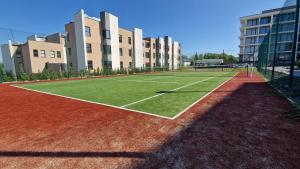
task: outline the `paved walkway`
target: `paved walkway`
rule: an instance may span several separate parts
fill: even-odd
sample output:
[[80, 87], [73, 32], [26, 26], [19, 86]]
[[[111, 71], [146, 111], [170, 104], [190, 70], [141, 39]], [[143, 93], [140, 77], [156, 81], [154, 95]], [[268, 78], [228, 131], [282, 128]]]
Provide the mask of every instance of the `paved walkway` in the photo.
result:
[[283, 116], [283, 112], [293, 110], [289, 102], [275, 94], [260, 77], [256, 76], [252, 79], [246, 78], [244, 74], [240, 74], [207, 97], [174, 121], [88, 103], [37, 93], [15, 88], [8, 85], [0, 85], [0, 168], [62, 168], [169, 168], [272, 168], [293, 169], [299, 167], [300, 155], [300, 124]]

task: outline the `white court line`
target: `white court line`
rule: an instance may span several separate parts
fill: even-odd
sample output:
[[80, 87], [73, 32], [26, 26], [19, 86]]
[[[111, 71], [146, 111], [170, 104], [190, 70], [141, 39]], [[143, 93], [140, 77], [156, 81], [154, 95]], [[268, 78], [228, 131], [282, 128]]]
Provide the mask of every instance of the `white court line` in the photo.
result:
[[166, 82], [152, 81], [138, 80], [115, 80], [113, 81], [127, 82], [132, 82], [147, 83], [160, 83], [165, 84], [163, 83], [168, 84], [183, 84], [179, 82]]
[[[162, 93], [160, 94], [159, 94], [146, 98], [143, 99], [138, 101], [134, 102], [121, 106], [122, 108], [130, 106], [138, 103], [143, 102], [150, 99], [158, 97], [167, 93]], [[180, 89], [188, 87], [196, 84], [201, 83], [205, 81], [209, 80], [213, 78], [216, 78], [214, 77], [209, 77], [211, 78], [207, 78], [203, 80], [188, 84], [177, 88], [169, 91], [172, 91], [170, 92], [175, 91], [180, 90]]]
[[209, 96], [209, 95], [215, 91], [226, 83], [234, 78], [238, 73], [236, 73], [236, 74], [227, 80], [225, 81], [221, 84], [215, 88], [211, 91], [206, 94], [200, 98], [192, 104], [176, 115], [171, 119], [174, 120], [179, 117], [183, 114], [188, 110], [198, 103], [202, 100]]
[[74, 100], [80, 101], [84, 102], [89, 103], [100, 105], [110, 107], [124, 110], [138, 113], [142, 114], [146, 114], [146, 115], [158, 117], [170, 120], [172, 120], [172, 118], [171, 117], [163, 116], [159, 115], [146, 112], [130, 109], [117, 106], [101, 103], [90, 101], [85, 100], [71, 97], [61, 95], [57, 94], [55, 94], [47, 92], [40, 91], [32, 89], [29, 89], [24, 87], [13, 85], [10, 86], [18, 88], [25, 90], [31, 91], [39, 93], [47, 94], [49, 95], [61, 97]]

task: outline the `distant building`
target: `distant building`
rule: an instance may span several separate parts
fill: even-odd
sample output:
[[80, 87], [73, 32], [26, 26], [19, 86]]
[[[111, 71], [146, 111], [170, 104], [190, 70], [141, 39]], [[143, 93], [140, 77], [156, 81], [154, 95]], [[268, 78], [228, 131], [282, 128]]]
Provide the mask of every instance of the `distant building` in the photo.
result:
[[196, 66], [216, 66], [221, 65], [225, 62], [224, 61], [223, 59], [203, 59], [201, 60], [197, 60], [195, 63]]
[[[295, 11], [297, 7], [293, 6], [286, 7], [262, 11], [262, 13], [248, 16], [241, 17], [240, 20], [241, 27], [240, 28], [240, 46], [239, 44], [240, 52], [239, 56], [241, 62], [249, 62], [258, 61], [258, 55], [259, 47], [263, 42], [267, 42], [269, 45], [269, 50], [268, 54], [271, 59], [274, 54], [274, 44], [277, 39], [277, 43], [278, 41], [276, 54], [277, 52], [276, 64], [281, 65], [288, 64], [290, 60], [292, 51], [294, 30], [295, 20]], [[276, 38], [276, 30], [279, 33], [278, 38]], [[277, 30], [276, 27], [277, 20], [279, 25]], [[297, 56], [300, 57], [299, 49]], [[266, 35], [270, 34], [270, 36]]]
[[64, 36], [60, 33], [55, 33], [57, 34], [50, 35], [46, 37], [40, 37], [36, 35], [31, 36], [27, 38], [27, 43], [13, 43], [10, 41], [6, 44], [1, 45], [1, 50], [2, 52], [4, 69], [8, 72], [12, 71], [14, 74], [19, 75], [20, 68], [22, 67], [24, 71], [28, 74], [41, 72], [45, 69], [56, 71], [64, 71], [66, 68], [67, 60], [66, 62], [65, 43]]

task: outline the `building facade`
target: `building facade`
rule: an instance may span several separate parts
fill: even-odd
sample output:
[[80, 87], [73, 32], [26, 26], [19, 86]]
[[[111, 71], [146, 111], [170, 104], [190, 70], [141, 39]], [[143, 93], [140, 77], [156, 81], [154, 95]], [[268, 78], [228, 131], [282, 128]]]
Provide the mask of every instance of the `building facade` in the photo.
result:
[[50, 35], [46, 37], [40, 37], [36, 35], [31, 36], [27, 38], [27, 42], [22, 44], [18, 43], [14, 43], [10, 41], [6, 44], [1, 45], [1, 49], [3, 58], [3, 63], [5, 71], [12, 72], [16, 75], [20, 75], [19, 74], [21, 68], [28, 74], [41, 72], [45, 69], [56, 71], [65, 71], [66, 67], [66, 55], [64, 35], [57, 33], [56, 34]]
[[93, 70], [107, 68], [117, 69], [126, 68], [140, 68], [167, 67], [171, 69], [176, 69], [180, 66], [181, 48], [181, 43], [174, 41], [168, 36], [155, 38], [151, 37], [143, 38], [143, 30], [139, 28], [135, 28], [132, 30], [128, 30], [120, 27], [118, 17], [108, 12], [101, 12], [99, 18], [87, 16], [83, 9], [74, 15], [73, 21], [65, 25], [65, 29], [67, 33], [66, 47], [67, 49], [67, 57], [68, 64], [75, 73], [86, 68]]
[[138, 28], [134, 28], [130, 30], [119, 27], [119, 17], [105, 11], [100, 13], [99, 17], [89, 17], [82, 8], [80, 11], [74, 14], [73, 21], [65, 25], [65, 36], [59, 33], [42, 38], [35, 36], [29, 37], [27, 42], [23, 44], [14, 44], [11, 42], [2, 46], [3, 61], [6, 71], [12, 71], [18, 75], [20, 64], [24, 67], [25, 72], [29, 74], [34, 73], [48, 69], [56, 71], [61, 70], [70, 70], [74, 73], [78, 73], [84, 69], [94, 70], [108, 68], [116, 70], [118, 69], [139, 68], [147, 68], [162, 67], [172, 69], [177, 69], [181, 64], [181, 44], [175, 41], [169, 36], [155, 38], [151, 37], [144, 38], [142, 29]]
[[267, 10], [259, 14], [249, 16], [241, 17], [240, 20], [241, 24], [240, 33], [240, 52], [239, 56], [241, 62], [249, 62], [258, 61], [258, 56], [259, 48], [262, 43], [266, 43], [269, 44], [268, 57], [273, 57], [275, 49], [275, 43], [277, 44], [276, 49], [276, 63], [283, 65], [290, 60], [291, 56], [292, 49], [293, 43], [293, 38], [295, 23], [295, 6], [289, 6], [289, 7]]

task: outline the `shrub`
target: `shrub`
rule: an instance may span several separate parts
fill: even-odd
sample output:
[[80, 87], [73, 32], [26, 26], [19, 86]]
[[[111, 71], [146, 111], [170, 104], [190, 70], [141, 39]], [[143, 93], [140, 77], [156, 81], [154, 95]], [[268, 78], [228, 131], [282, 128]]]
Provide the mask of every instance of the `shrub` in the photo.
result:
[[88, 72], [87, 68], [84, 68], [79, 71], [79, 75], [81, 78], [85, 77], [89, 74], [89, 70]]
[[297, 67], [300, 68], [300, 61], [299, 59], [296, 63]]
[[14, 71], [10, 71], [9, 74], [10, 81], [14, 81], [12, 82], [17, 81], [17, 77], [16, 76], [13, 72]]
[[20, 65], [19, 78], [19, 80], [24, 81], [28, 80], [28, 76], [25, 72], [22, 65]]

